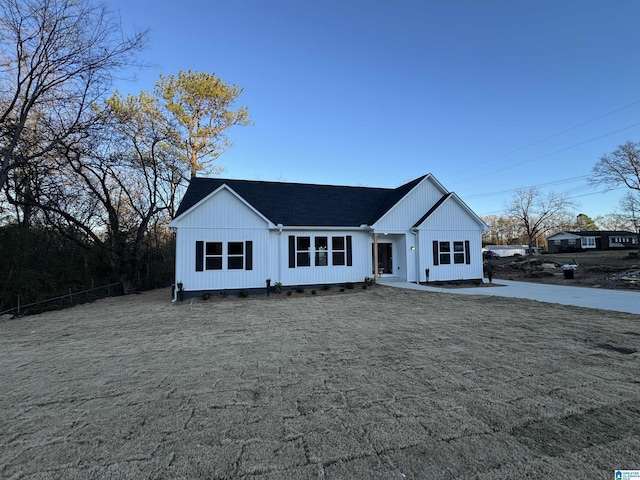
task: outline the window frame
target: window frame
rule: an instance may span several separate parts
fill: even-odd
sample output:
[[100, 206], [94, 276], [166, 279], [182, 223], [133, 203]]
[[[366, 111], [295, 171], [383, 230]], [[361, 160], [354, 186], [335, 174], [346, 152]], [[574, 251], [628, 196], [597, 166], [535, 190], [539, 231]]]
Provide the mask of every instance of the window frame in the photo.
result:
[[[314, 236], [314, 266], [318, 267], [329, 266], [329, 236]], [[324, 245], [321, 245], [323, 241]]]
[[[205, 242], [204, 249], [204, 271], [219, 270], [223, 270], [224, 246], [224, 242]], [[210, 253], [210, 246], [212, 251], [215, 246], [219, 246], [219, 253], [214, 252]]]
[[[227, 270], [245, 270], [245, 242], [229, 241], [231, 242], [227, 242]], [[237, 251], [232, 252], [231, 245], [236, 246], [240, 245], [240, 253], [237, 253]], [[236, 263], [239, 259], [240, 263]]]
[[[346, 236], [331, 236], [331, 252], [332, 266], [346, 266]], [[342, 244], [342, 248], [336, 248], [336, 240], [340, 241], [341, 239]]]
[[466, 253], [465, 249], [465, 245], [464, 241], [453, 241], [453, 264], [464, 264], [465, 262]]
[[[314, 237], [308, 236], [295, 236], [295, 267], [311, 267], [311, 239]], [[301, 247], [301, 240], [307, 240], [308, 242], [306, 249]], [[306, 258], [306, 263], [304, 260], [301, 264], [300, 260]]]
[[438, 245], [439, 263], [441, 265], [451, 265], [451, 241], [438, 241]]

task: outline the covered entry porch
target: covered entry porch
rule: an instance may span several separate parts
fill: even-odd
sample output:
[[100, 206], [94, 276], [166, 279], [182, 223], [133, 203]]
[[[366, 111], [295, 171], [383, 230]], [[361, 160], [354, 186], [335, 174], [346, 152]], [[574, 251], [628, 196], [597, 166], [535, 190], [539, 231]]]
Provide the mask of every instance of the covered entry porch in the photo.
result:
[[407, 250], [409, 247], [407, 244], [407, 236], [404, 234], [380, 233], [374, 233], [373, 236], [371, 246], [372, 268], [371, 272], [374, 278], [395, 278], [407, 280]]

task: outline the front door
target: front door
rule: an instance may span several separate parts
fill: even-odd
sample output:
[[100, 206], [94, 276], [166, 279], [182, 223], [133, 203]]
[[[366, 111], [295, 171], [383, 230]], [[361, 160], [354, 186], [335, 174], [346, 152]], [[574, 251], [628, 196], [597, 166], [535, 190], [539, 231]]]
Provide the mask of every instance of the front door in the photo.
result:
[[386, 274], [393, 274], [392, 253], [392, 243], [378, 243], [378, 265], [379, 273]]

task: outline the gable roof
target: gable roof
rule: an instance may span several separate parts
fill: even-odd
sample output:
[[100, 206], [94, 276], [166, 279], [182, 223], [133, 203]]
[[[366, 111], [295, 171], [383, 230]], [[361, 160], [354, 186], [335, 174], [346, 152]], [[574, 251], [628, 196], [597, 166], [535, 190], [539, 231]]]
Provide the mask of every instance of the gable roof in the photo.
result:
[[177, 219], [224, 184], [240, 196], [274, 224], [280, 224], [290, 226], [315, 226], [358, 227], [363, 224], [371, 225], [423, 180], [427, 174], [395, 189], [307, 184], [196, 177], [191, 179], [190, 183], [176, 214]]
[[611, 236], [633, 236], [637, 234], [627, 231], [619, 231], [599, 230], [591, 231], [564, 231], [558, 232], [546, 238], [548, 239], [552, 239], [557, 236], [561, 236], [563, 235], [568, 238], [589, 237], [601, 237], [602, 235]]
[[488, 230], [489, 228], [483, 220], [474, 212], [453, 192], [449, 192], [445, 194], [430, 208], [428, 212], [415, 223], [412, 228], [417, 228], [424, 222], [446, 202], [450, 198], [457, 202], [459, 206], [460, 206], [481, 226], [483, 230]]

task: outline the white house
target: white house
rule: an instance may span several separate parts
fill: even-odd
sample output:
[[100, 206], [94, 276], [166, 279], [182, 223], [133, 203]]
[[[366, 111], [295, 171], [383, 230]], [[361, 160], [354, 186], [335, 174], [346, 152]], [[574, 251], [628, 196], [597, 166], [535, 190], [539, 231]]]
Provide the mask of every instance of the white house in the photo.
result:
[[[518, 255], [524, 256], [528, 254], [529, 248], [527, 245], [486, 245], [482, 251], [490, 251], [496, 254], [501, 257], [506, 257]], [[534, 255], [539, 253], [539, 248], [534, 246], [533, 251]]]
[[284, 286], [335, 284], [363, 281], [365, 277], [389, 276], [412, 281], [482, 280], [483, 270], [481, 236], [487, 226], [455, 193], [447, 191], [430, 173], [395, 189], [200, 178], [192, 179], [174, 219], [169, 225], [176, 233], [176, 284], [182, 284], [185, 297], [216, 291], [265, 288], [267, 278]]

